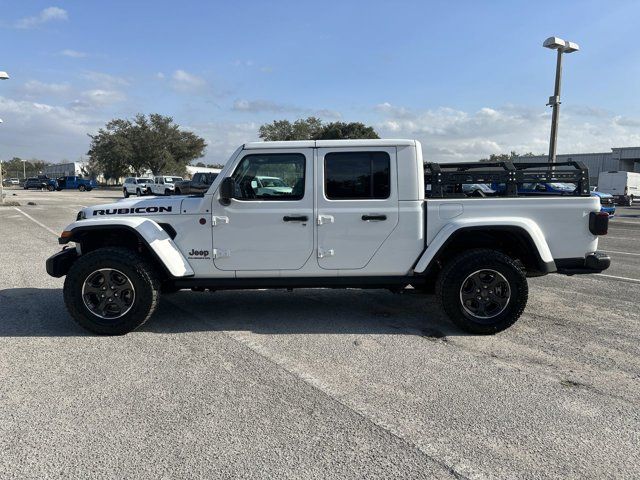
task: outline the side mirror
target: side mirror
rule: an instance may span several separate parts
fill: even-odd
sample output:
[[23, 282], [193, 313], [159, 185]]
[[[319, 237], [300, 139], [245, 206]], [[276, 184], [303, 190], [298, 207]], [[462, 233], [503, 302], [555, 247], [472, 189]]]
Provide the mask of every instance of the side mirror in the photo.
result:
[[231, 177], [227, 177], [223, 179], [223, 180], [220, 186], [220, 198], [219, 200], [222, 205], [229, 205], [234, 194], [235, 188], [235, 180]]

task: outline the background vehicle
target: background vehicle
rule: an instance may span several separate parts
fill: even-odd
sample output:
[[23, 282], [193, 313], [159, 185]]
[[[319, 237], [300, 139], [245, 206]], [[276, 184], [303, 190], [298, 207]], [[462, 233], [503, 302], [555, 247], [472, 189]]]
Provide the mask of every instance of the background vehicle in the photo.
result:
[[39, 189], [46, 189], [52, 191], [57, 188], [57, 184], [56, 180], [51, 179], [44, 175], [40, 175], [36, 177], [31, 177], [26, 179], [23, 185], [23, 189], [32, 189], [30, 188]]
[[148, 184], [148, 193], [154, 195], [172, 195], [175, 190], [175, 183], [183, 180], [183, 178], [178, 176], [155, 176], [152, 183]]
[[640, 173], [621, 171], [608, 171], [599, 173], [598, 182], [598, 192], [607, 193], [612, 195], [616, 204], [631, 206], [635, 200], [640, 199]]
[[57, 178], [57, 186], [56, 190], [60, 191], [64, 189], [76, 189], [80, 191], [90, 191], [99, 185], [93, 180], [84, 179], [83, 177], [79, 176], [66, 176]]
[[12, 185], [19, 185], [19, 183], [20, 183], [18, 178], [10, 178], [8, 181], [9, 184]]
[[600, 192], [596, 190], [592, 190], [591, 195], [599, 198], [601, 206], [601, 211], [606, 213], [611, 216], [615, 215], [616, 209], [614, 198], [611, 194]]
[[[398, 292], [410, 285], [419, 291], [434, 291], [448, 317], [463, 330], [486, 335], [506, 329], [518, 319], [527, 304], [528, 288], [526, 277], [551, 273], [574, 274], [601, 272], [609, 267], [610, 257], [597, 251], [599, 235], [607, 234], [609, 216], [600, 212], [599, 199], [590, 196], [587, 168], [577, 162], [557, 163], [566, 169], [558, 173], [546, 164], [532, 164], [516, 169], [508, 162], [461, 164], [423, 164], [421, 143], [411, 140], [328, 140], [324, 141], [248, 143], [239, 148], [203, 197], [136, 198], [82, 209], [60, 237], [60, 244], [75, 242], [78, 248], [67, 248], [47, 260], [47, 272], [54, 277], [65, 276], [64, 296], [67, 309], [78, 323], [100, 334], [122, 334], [138, 327], [152, 315], [161, 292], [187, 288], [197, 290], [324, 287], [333, 288], [383, 288]], [[522, 196], [517, 187], [543, 177], [555, 182], [569, 182], [577, 186], [570, 195]], [[460, 183], [482, 183], [488, 181], [505, 184], [503, 193], [494, 197], [470, 198], [461, 193]], [[251, 185], [259, 177], [280, 178], [295, 187], [277, 194], [256, 191]]]
[[141, 196], [146, 194], [149, 185], [153, 183], [153, 179], [149, 178], [141, 177], [126, 177], [123, 183], [123, 194], [126, 199], [131, 195]]
[[482, 183], [477, 183], [473, 184], [462, 184], [462, 191], [468, 196], [479, 197], [492, 196], [496, 194], [496, 190], [492, 189], [489, 185]]
[[184, 180], [175, 182], [175, 188], [174, 193], [177, 195], [200, 194], [204, 194], [219, 174], [216, 172], [196, 172], [193, 176], [191, 180]]

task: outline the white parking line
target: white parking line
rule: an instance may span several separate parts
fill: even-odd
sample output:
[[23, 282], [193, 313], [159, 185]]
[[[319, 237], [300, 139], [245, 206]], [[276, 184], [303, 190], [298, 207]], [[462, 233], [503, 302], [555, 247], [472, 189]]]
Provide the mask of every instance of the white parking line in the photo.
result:
[[626, 277], [617, 276], [598, 273], [594, 275], [604, 277], [615, 279], [632, 283], [636, 283], [640, 284], [640, 279], [637, 279]]
[[59, 236], [59, 234], [53, 230], [37, 220], [17, 207], [14, 207], [14, 209], [32, 221], [57, 237]]
[[609, 253], [620, 254], [636, 256], [640, 256], [640, 253], [635, 253], [619, 251], [605, 250], [598, 250], [605, 253]]

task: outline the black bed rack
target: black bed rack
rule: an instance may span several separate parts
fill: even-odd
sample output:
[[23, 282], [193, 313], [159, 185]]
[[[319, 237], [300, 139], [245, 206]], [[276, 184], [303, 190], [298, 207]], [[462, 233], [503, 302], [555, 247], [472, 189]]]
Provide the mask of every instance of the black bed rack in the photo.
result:
[[530, 183], [571, 183], [577, 185], [573, 195], [580, 196], [590, 196], [590, 190], [588, 168], [581, 162], [573, 161], [556, 163], [552, 165], [546, 162], [515, 163], [508, 161], [501, 162], [443, 163], [425, 163], [425, 188], [427, 196], [434, 198], [453, 197], [463, 197], [462, 184], [490, 184], [499, 186], [497, 195], [506, 196], [518, 196], [519, 185]]

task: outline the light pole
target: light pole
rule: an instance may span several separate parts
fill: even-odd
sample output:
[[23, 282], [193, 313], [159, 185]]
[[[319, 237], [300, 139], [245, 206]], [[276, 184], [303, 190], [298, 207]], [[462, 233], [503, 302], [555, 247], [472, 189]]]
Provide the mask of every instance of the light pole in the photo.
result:
[[557, 37], [549, 37], [543, 42], [543, 47], [548, 48], [553, 50], [557, 50], [557, 56], [554, 95], [550, 97], [547, 106], [552, 106], [552, 119], [549, 150], [549, 163], [556, 163], [556, 150], [559, 112], [562, 68], [562, 59], [563, 53], [571, 53], [579, 50], [578, 44], [561, 39]]
[[[0, 159], [0, 203], [4, 203], [3, 179], [2, 170], [2, 162]], [[0, 71], [0, 80], [7, 80], [10, 78], [7, 72], [4, 71]], [[0, 123], [2, 123], [2, 121], [0, 118]]]

